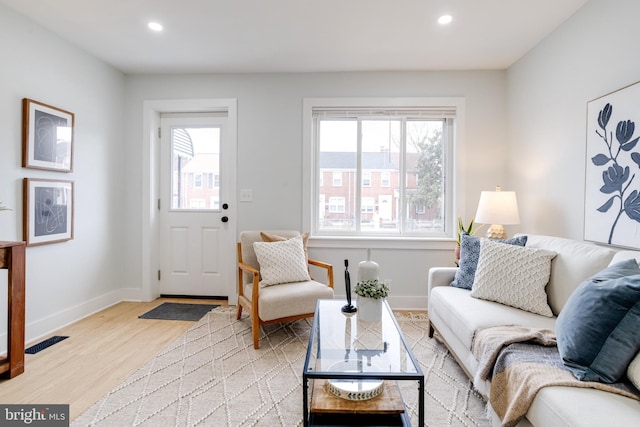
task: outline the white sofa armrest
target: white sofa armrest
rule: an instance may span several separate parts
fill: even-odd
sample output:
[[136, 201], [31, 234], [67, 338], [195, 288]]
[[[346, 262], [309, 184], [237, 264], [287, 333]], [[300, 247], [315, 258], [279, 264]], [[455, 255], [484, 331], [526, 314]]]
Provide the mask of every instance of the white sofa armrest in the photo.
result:
[[[449, 286], [453, 280], [458, 267], [433, 267], [429, 269], [428, 278], [428, 303], [430, 306], [431, 298], [431, 291], [434, 287], [439, 286]], [[428, 335], [431, 339], [434, 335], [434, 328], [430, 321], [429, 322]]]
[[428, 295], [430, 295], [432, 289], [437, 286], [449, 286], [453, 280], [458, 267], [434, 267], [429, 269], [428, 282]]

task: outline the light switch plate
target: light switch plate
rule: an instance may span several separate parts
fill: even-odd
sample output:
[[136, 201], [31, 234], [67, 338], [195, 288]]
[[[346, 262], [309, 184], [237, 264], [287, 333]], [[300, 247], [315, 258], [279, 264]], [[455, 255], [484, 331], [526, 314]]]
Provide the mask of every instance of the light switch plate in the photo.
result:
[[241, 189], [240, 192], [240, 202], [252, 202], [253, 198], [252, 191], [251, 189]]

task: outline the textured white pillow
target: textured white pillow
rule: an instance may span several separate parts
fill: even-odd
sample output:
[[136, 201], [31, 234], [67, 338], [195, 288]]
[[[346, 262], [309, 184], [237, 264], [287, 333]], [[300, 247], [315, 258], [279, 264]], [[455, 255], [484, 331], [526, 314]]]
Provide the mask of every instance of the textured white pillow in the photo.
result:
[[640, 391], [640, 352], [632, 360], [627, 369], [627, 377], [636, 388]]
[[310, 280], [306, 262], [302, 239], [298, 236], [287, 240], [275, 242], [254, 242], [253, 246], [260, 268], [261, 279], [260, 285], [265, 286]]
[[558, 253], [548, 250], [523, 247], [498, 243], [484, 238], [481, 242], [481, 247], [478, 265], [471, 293], [472, 297], [493, 301], [552, 318], [553, 314], [549, 306], [545, 288], [550, 278], [551, 261]]

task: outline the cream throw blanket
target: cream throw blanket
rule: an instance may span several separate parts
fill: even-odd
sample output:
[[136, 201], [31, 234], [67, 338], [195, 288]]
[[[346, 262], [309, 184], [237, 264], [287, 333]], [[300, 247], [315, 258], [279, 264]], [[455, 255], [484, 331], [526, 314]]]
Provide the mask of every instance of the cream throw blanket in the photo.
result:
[[476, 331], [472, 344], [472, 351], [479, 365], [474, 381], [475, 388], [480, 380], [491, 380], [489, 401], [493, 409], [502, 421], [502, 426], [515, 426], [526, 414], [539, 389], [548, 386], [568, 386], [599, 389], [639, 400], [636, 390], [624, 384], [607, 384], [596, 382], [584, 382], [577, 379], [564, 366], [557, 350], [555, 335], [552, 330], [517, 326], [499, 326]]

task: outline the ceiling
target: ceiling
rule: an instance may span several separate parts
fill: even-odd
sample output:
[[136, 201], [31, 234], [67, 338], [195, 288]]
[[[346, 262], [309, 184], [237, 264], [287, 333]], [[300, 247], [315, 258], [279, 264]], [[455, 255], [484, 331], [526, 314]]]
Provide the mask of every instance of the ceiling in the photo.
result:
[[[114, 0], [102, 1], [80, 0], [0, 0], [5, 5], [26, 16], [66, 40], [126, 73], [313, 72], [338, 71], [454, 70], [504, 69], [513, 64], [585, 4], [589, 0]], [[164, 32], [154, 33], [145, 26], [152, 19], [164, 25]], [[445, 27], [437, 24], [437, 18], [444, 13], [452, 14], [453, 22]]]

